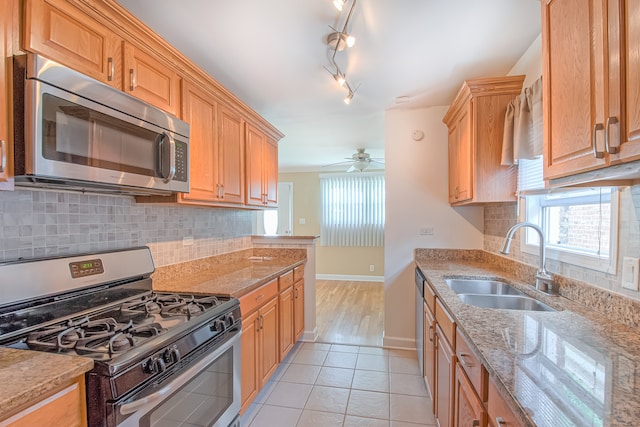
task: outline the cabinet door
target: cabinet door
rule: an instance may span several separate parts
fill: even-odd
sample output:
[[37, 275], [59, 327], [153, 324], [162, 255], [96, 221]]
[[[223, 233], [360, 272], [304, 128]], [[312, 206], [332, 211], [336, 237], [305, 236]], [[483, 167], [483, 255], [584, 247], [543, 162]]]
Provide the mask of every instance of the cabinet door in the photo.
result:
[[13, 0], [0, 1], [0, 182], [5, 183], [13, 177], [13, 141], [10, 130], [9, 122], [12, 113], [9, 105], [11, 105], [11, 57], [12, 31], [13, 27], [12, 22], [14, 12], [13, 8], [14, 4]]
[[304, 330], [304, 280], [300, 280], [294, 284], [294, 342], [297, 342], [300, 337], [301, 337]]
[[24, 49], [40, 54], [119, 89], [122, 89], [122, 40], [108, 29], [63, 0], [25, 0], [25, 6]]
[[59, 426], [78, 427], [84, 427], [87, 423], [85, 387], [84, 375], [52, 396], [41, 401], [28, 408], [0, 424], [7, 427]]
[[453, 397], [453, 382], [454, 378], [453, 351], [444, 334], [440, 328], [436, 326], [437, 330], [436, 357], [436, 404], [435, 408], [436, 412], [436, 419], [439, 427], [452, 427]]
[[435, 318], [426, 302], [424, 304], [424, 336], [423, 340], [424, 346], [423, 352], [424, 356], [424, 376], [426, 385], [431, 396], [432, 405], [435, 409], [436, 390], [435, 389], [435, 363], [436, 359], [435, 340]]
[[[605, 94], [606, 90], [604, 57], [605, 44], [603, 0], [551, 0], [542, 2], [543, 79], [544, 127], [544, 179], [560, 177], [606, 166], [608, 156], [604, 154]], [[594, 142], [596, 151], [603, 154], [594, 155]]]
[[619, 152], [612, 156], [612, 163], [618, 163], [624, 161], [636, 160], [640, 158], [640, 21], [636, 18], [640, 12], [640, 0], [635, 0], [609, 1], [608, 27], [610, 40], [609, 66], [610, 76], [610, 105], [607, 131], [611, 141], [611, 146], [620, 145]]
[[293, 346], [294, 340], [294, 288], [291, 286], [282, 291], [279, 296], [279, 310], [280, 316], [279, 320], [280, 324], [280, 356], [279, 360], [282, 361]]
[[508, 405], [504, 397], [501, 395], [493, 381], [489, 381], [488, 392], [487, 410], [490, 424], [496, 427], [523, 427], [523, 425]]
[[454, 400], [455, 404], [454, 413], [454, 427], [482, 427], [486, 426], [486, 414], [480, 400], [474, 390], [472, 385], [464, 373], [459, 364], [456, 364], [455, 385], [455, 389]]
[[263, 187], [264, 174], [263, 169], [263, 147], [266, 143], [266, 136], [260, 131], [254, 127], [248, 124], [246, 135], [246, 174], [247, 196], [246, 203], [249, 205], [264, 206], [265, 202]]
[[217, 117], [217, 103], [202, 90], [187, 82], [183, 82], [182, 99], [182, 119], [190, 124], [190, 193], [183, 194], [182, 198], [186, 200], [215, 201], [218, 195], [217, 170], [217, 164], [218, 160], [216, 151], [217, 143], [216, 139], [217, 135], [216, 121]]
[[267, 206], [272, 207], [277, 207], [278, 170], [278, 147], [276, 142], [270, 139], [267, 139], [264, 148], [264, 171], [265, 169], [264, 185], [265, 201]]
[[274, 298], [260, 308], [260, 316], [261, 360], [259, 361], [261, 365], [260, 374], [260, 389], [264, 386], [277, 368], [279, 361], [279, 335], [278, 312], [278, 298]]
[[467, 107], [463, 109], [456, 121], [449, 131], [449, 201], [453, 204], [472, 199], [473, 195], [473, 178], [472, 137], [471, 130], [472, 106], [471, 103]]
[[179, 104], [179, 96], [180, 80], [178, 75], [175, 71], [146, 52], [130, 43], [124, 42], [124, 91], [130, 94], [172, 114], [177, 115]]
[[240, 204], [244, 203], [244, 147], [243, 126], [244, 122], [240, 116], [232, 110], [220, 105], [218, 116], [218, 124], [219, 132], [218, 136], [219, 146], [218, 152], [219, 158], [219, 180], [221, 187], [221, 198], [223, 202]]
[[242, 412], [246, 409], [256, 396], [260, 388], [259, 365], [260, 360], [259, 353], [259, 311], [256, 311], [249, 315], [243, 315], [241, 341], [241, 398]]

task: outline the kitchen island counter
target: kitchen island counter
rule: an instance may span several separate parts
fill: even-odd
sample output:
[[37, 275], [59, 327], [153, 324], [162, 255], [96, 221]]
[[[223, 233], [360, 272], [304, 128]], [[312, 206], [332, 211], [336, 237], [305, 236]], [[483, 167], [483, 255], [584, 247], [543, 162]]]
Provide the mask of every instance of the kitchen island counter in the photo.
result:
[[[535, 268], [483, 251], [427, 250], [417, 249], [415, 255], [416, 263], [434, 289], [437, 296], [454, 317], [457, 327], [468, 339], [498, 388], [525, 426], [548, 426], [597, 425], [616, 427], [635, 425], [640, 419], [640, 401], [637, 388], [640, 384], [640, 334], [637, 328], [613, 320], [602, 312], [616, 312], [619, 317], [632, 305], [614, 306], [615, 297], [586, 285], [579, 291], [559, 278], [561, 294], [569, 296], [581, 291], [583, 300], [592, 302], [580, 304], [563, 297], [551, 297], [536, 291], [532, 285]], [[464, 304], [455, 292], [446, 285], [446, 278], [499, 278], [557, 310], [550, 312], [490, 309]]]
[[0, 377], [1, 381], [0, 392], [0, 421], [13, 414], [47, 397], [57, 390], [66, 385], [93, 368], [93, 360], [88, 358], [50, 353], [8, 348], [0, 348]]
[[159, 268], [153, 275], [153, 289], [159, 291], [168, 292], [202, 294], [217, 294], [239, 298], [275, 278], [305, 263], [306, 259], [306, 251], [297, 249], [253, 249], [213, 257]]

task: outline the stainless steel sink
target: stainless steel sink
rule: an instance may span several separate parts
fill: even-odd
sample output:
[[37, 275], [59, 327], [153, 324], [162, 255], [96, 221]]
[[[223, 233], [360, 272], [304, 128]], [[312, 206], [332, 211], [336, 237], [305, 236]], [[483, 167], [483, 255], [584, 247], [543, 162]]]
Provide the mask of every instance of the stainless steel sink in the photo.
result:
[[446, 283], [456, 294], [471, 294], [494, 295], [524, 295], [522, 292], [511, 286], [501, 281], [481, 279], [447, 279]]
[[484, 308], [508, 309], [513, 310], [546, 311], [556, 311], [555, 309], [537, 300], [525, 296], [509, 295], [465, 294], [458, 294], [459, 297], [464, 303]]

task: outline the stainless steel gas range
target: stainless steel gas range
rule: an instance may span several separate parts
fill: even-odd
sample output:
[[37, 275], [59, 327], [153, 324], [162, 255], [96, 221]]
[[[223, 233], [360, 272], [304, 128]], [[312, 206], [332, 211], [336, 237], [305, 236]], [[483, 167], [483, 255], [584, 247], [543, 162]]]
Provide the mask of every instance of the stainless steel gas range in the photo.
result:
[[73, 256], [12, 262], [0, 264], [0, 345], [5, 346], [89, 357], [94, 360], [94, 368], [86, 374], [88, 423], [90, 427], [169, 426], [239, 426], [238, 416], [240, 408], [240, 343], [241, 319], [238, 299], [212, 295], [188, 295], [153, 292], [150, 275], [154, 270], [153, 260], [147, 247], [133, 249]]

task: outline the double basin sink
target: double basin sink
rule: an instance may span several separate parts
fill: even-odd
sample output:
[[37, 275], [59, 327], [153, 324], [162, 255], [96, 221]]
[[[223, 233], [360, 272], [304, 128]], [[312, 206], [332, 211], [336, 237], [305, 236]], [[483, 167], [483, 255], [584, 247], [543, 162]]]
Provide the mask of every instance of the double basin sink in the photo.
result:
[[528, 297], [524, 293], [504, 282], [495, 280], [479, 279], [445, 279], [446, 284], [456, 293], [463, 303], [480, 307], [485, 308], [537, 311], [556, 311], [555, 309], [535, 299]]

